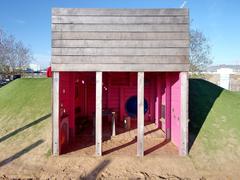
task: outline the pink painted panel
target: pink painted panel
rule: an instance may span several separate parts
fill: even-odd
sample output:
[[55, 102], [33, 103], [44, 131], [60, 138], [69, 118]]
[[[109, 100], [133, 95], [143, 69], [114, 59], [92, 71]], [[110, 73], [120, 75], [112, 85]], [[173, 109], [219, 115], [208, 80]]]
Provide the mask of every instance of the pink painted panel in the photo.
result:
[[144, 98], [147, 100], [148, 104], [148, 110], [145, 115], [145, 117], [144, 115], [145, 121], [154, 122], [154, 120], [155, 116], [154, 118], [155, 107], [154, 103], [155, 97], [155, 92], [152, 92], [152, 85], [148, 86], [146, 85], [144, 89]]
[[171, 99], [172, 95], [171, 88], [171, 73], [166, 73], [166, 84], [165, 95], [166, 103], [165, 101], [166, 105], [165, 104], [166, 117], [165, 128], [166, 138], [169, 139], [171, 138], [171, 130], [172, 132], [171, 125]]
[[[59, 92], [59, 142], [60, 154], [64, 153], [67, 150], [63, 148], [66, 148], [67, 140], [67, 136], [69, 135], [65, 134], [69, 131], [69, 127], [63, 129], [62, 130], [63, 124], [64, 123], [69, 125], [71, 120], [70, 121], [71, 113], [71, 107], [70, 88], [70, 74], [68, 73], [60, 73]], [[69, 118], [66, 118], [67, 117]]]
[[161, 127], [160, 126], [159, 118], [160, 116], [159, 117], [160, 108], [159, 101], [159, 97], [157, 94], [155, 101], [155, 123], [157, 128]]
[[60, 149], [60, 153], [64, 153], [65, 142], [67, 137], [66, 132], [61, 130], [61, 126], [64, 119], [65, 124], [67, 120], [68, 130], [70, 137], [70, 141], [74, 139], [75, 135], [75, 123], [76, 109], [80, 109], [78, 116], [85, 116], [92, 117], [95, 111], [95, 73], [87, 73], [67, 72], [60, 72], [59, 96], [59, 125]]
[[120, 94], [120, 88], [117, 86], [118, 87], [114, 86], [109, 86], [108, 91], [108, 106], [114, 109], [118, 109], [119, 108]]
[[180, 105], [181, 97], [180, 84], [179, 73], [171, 73], [171, 138], [173, 143], [178, 147], [180, 147], [180, 111], [181, 113]]
[[150, 103], [149, 106], [149, 113], [148, 120], [152, 122], [154, 122], [155, 118], [155, 105], [156, 95], [157, 97], [156, 92], [157, 94], [156, 89], [156, 85], [157, 87], [156, 81], [156, 77], [157, 73], [147, 72], [145, 76], [148, 78], [148, 74], [149, 74], [150, 84], [150, 86], [147, 86], [149, 91], [149, 93], [146, 89], [145, 91], [147, 91], [144, 93], [148, 94], [149, 102]]
[[160, 122], [161, 112], [161, 87], [162, 89], [161, 85], [162, 87], [161, 83], [162, 79], [160, 77], [160, 73], [157, 73], [156, 76], [156, 82], [155, 87], [156, 91], [155, 98], [155, 123], [157, 128], [161, 128], [162, 126]]
[[160, 83], [161, 84], [160, 87], [161, 85], [160, 90], [161, 90], [160, 97], [160, 102], [161, 100], [160, 105], [161, 111], [160, 115], [162, 122], [161, 121], [161, 126], [162, 130], [166, 133], [166, 73], [161, 73], [160, 80], [161, 78]]

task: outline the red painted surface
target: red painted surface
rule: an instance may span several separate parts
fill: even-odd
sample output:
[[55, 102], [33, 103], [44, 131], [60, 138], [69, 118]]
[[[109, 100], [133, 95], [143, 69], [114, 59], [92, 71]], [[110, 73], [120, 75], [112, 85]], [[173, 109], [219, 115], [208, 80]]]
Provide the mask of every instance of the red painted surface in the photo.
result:
[[46, 72], [47, 77], [52, 77], [52, 75], [51, 66], [47, 68], [47, 74]]
[[[155, 122], [157, 127], [161, 127], [165, 132], [167, 128], [171, 129], [173, 141], [178, 147], [179, 141], [179, 137], [180, 127], [177, 119], [180, 113], [180, 83], [178, 80], [179, 73], [159, 73], [147, 72], [145, 75], [145, 79], [144, 96], [148, 103], [148, 110], [145, 115], [145, 121]], [[66, 116], [68, 120], [69, 134], [69, 141], [73, 141], [78, 129], [78, 122], [82, 119], [86, 119], [89, 121], [93, 122], [95, 111], [95, 93], [96, 89], [95, 78], [95, 72], [60, 72], [60, 80], [59, 99], [60, 105], [59, 114], [60, 119], [59, 128], [62, 127], [62, 123], [66, 123]], [[123, 120], [128, 115], [125, 109], [125, 102], [132, 96], [137, 96], [137, 73], [113, 72], [103, 72], [103, 97], [102, 104], [103, 110], [109, 109], [116, 112], [117, 120], [117, 124], [123, 125]], [[67, 137], [66, 130], [60, 130], [61, 141], [67, 141]], [[60, 153], [64, 153], [64, 142], [61, 142], [60, 147]], [[159, 122], [161, 118], [166, 120], [166, 124]], [[175, 114], [171, 113], [171, 107], [175, 108]]]

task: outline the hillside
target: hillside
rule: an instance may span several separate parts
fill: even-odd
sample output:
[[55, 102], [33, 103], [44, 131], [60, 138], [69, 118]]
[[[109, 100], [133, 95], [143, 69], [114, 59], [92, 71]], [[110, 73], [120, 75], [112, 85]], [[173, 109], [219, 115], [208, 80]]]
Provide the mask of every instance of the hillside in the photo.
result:
[[202, 169], [209, 169], [213, 170], [215, 169], [221, 172], [237, 172], [240, 168], [235, 164], [239, 164], [240, 154], [240, 93], [232, 92], [223, 89], [207, 81], [199, 79], [190, 79], [190, 107], [189, 111], [190, 115], [190, 136], [191, 141], [190, 145], [193, 144], [190, 150], [190, 155], [196, 167]]
[[[17, 156], [19, 156], [33, 149], [41, 144], [40, 149], [38, 147], [34, 153], [40, 151], [38, 158], [49, 151], [50, 146], [51, 126], [50, 120], [51, 112], [50, 106], [51, 98], [51, 89], [50, 91], [51, 83], [51, 79], [20, 79], [16, 80], [1, 88], [0, 89], [0, 160], [10, 160], [8, 159], [3, 159], [7, 157], [14, 159]], [[0, 161], [0, 169], [3, 164], [4, 166], [5, 161]]]
[[[50, 120], [51, 112], [51, 79], [44, 79], [18, 79], [5, 86], [0, 89], [0, 168], [10, 169], [16, 166], [20, 166], [19, 172], [22, 172], [26, 167], [22, 168], [22, 163], [31, 168], [41, 169], [42, 164], [46, 163], [46, 159], [49, 159], [51, 143], [50, 139], [51, 135], [51, 124]], [[190, 79], [190, 98], [189, 102], [190, 106], [189, 112], [191, 121], [189, 126], [191, 143], [190, 152], [190, 159], [198, 171], [209, 176], [215, 173], [215, 175], [228, 173], [233, 174], [238, 172], [240, 153], [240, 93], [229, 92], [209, 82], [198, 79]], [[183, 160], [180, 159], [180, 165]], [[96, 160], [91, 160], [92, 163]], [[21, 159], [16, 161], [14, 159]], [[183, 167], [187, 170], [187, 167]]]

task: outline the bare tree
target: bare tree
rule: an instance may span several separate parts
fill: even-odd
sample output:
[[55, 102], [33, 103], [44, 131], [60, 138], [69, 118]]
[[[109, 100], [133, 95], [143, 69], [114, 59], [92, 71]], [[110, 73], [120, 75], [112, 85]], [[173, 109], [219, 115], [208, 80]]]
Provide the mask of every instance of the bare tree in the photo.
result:
[[212, 65], [211, 51], [211, 47], [210, 47], [208, 39], [205, 36], [201, 31], [194, 29], [193, 28], [190, 32], [190, 64], [191, 62], [190, 71], [193, 72], [201, 72], [205, 70], [211, 63]]
[[3, 30], [0, 29], [0, 73], [5, 75], [9, 75], [18, 73], [22, 73], [24, 69], [26, 69], [31, 61], [33, 60], [33, 57], [31, 52], [29, 48], [25, 46], [24, 45], [21, 41], [18, 41], [11, 35], [6, 34]]
[[3, 30], [0, 29], [0, 73], [2, 74], [4, 71], [6, 63], [6, 58], [5, 47], [5, 43], [6, 35]]
[[26, 69], [29, 65], [29, 63], [33, 60], [33, 56], [29, 48], [25, 47], [23, 43], [20, 41], [16, 43], [15, 42], [15, 47], [16, 61], [17, 65], [16, 63], [17, 71], [21, 73], [22, 73], [24, 69]]

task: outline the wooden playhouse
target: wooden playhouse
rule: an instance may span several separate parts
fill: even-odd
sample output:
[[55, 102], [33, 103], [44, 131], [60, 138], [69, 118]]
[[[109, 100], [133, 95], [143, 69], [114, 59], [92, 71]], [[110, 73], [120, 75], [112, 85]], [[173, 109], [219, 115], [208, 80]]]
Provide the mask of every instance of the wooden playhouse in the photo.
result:
[[178, 148], [179, 154], [186, 155], [188, 151], [188, 82], [189, 60], [189, 18], [187, 9], [81, 9], [53, 8], [52, 13], [52, 57], [51, 66], [53, 75], [52, 98], [52, 132], [53, 154], [58, 155], [64, 153], [70, 143], [73, 143], [84, 124], [91, 122], [96, 150], [96, 155], [102, 156], [102, 129], [109, 125], [113, 136], [118, 135], [118, 128], [128, 129], [137, 128], [137, 146], [136, 153], [139, 157], [144, 155], [144, 125], [148, 122], [155, 123], [155, 126], [163, 131], [165, 138], [169, 140]]

